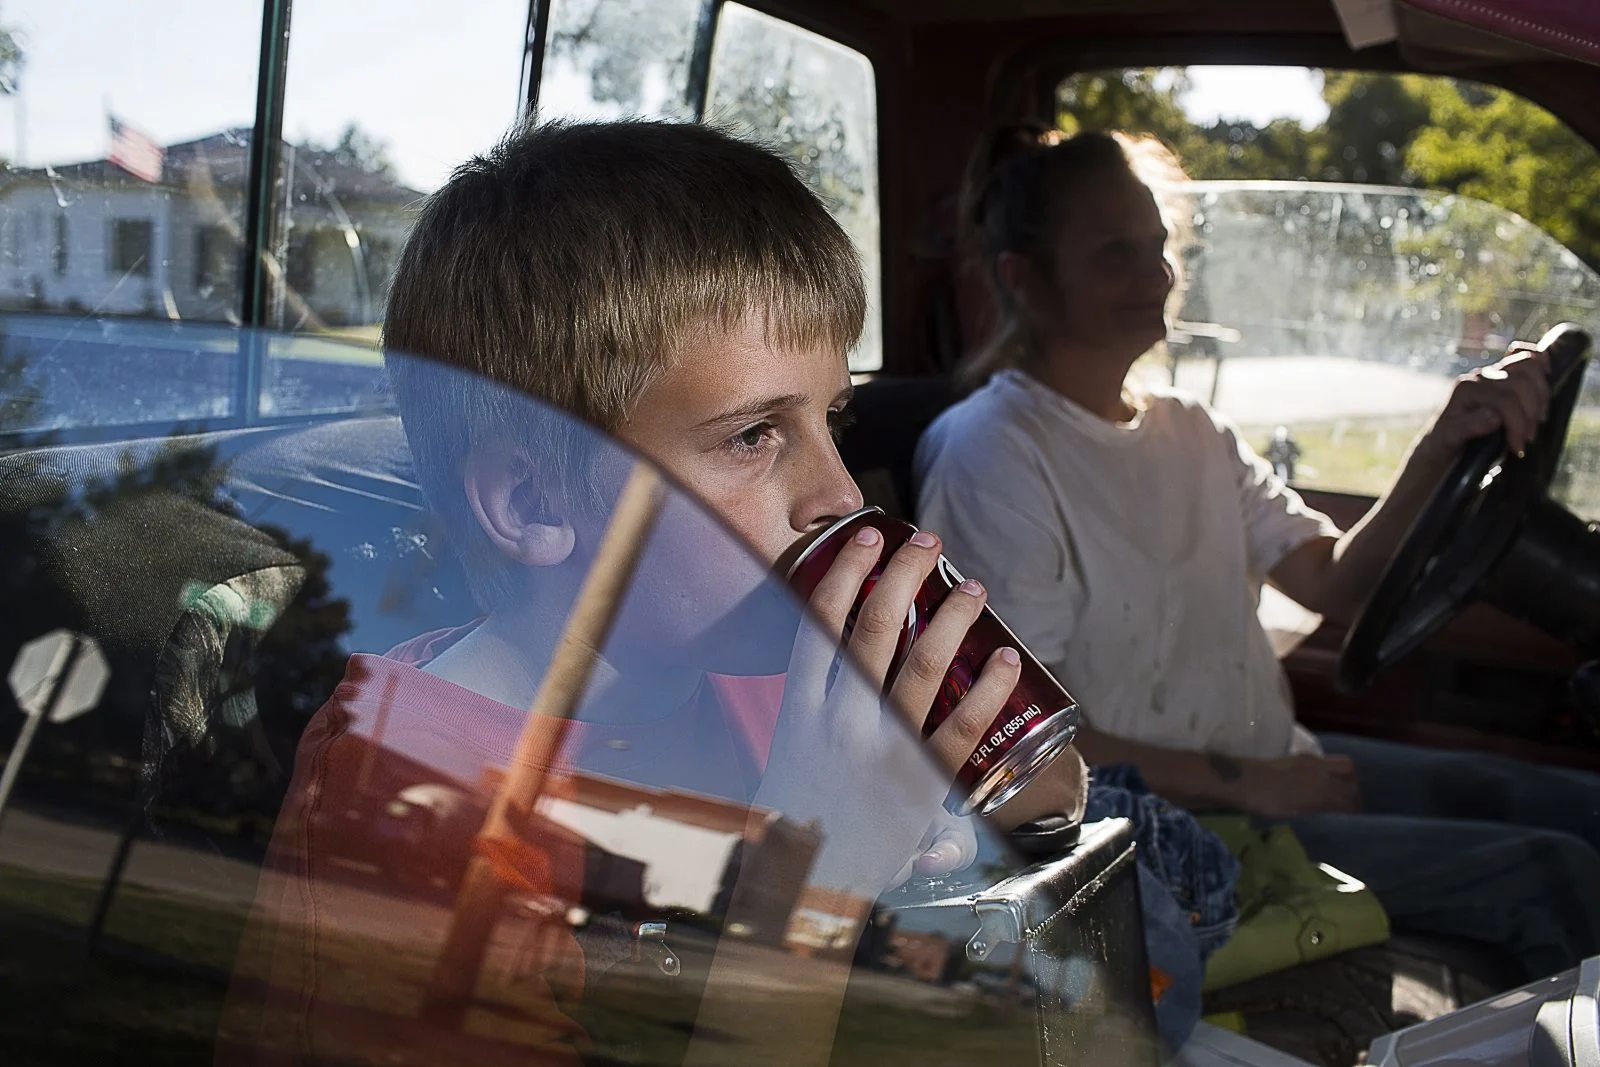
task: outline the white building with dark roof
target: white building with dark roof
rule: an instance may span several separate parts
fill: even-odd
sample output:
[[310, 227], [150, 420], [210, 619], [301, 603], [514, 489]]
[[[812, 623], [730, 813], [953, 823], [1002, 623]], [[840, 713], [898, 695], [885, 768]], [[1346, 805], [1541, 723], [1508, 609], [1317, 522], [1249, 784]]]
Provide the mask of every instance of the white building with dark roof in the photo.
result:
[[[0, 176], [0, 308], [124, 314], [188, 320], [231, 321], [237, 318], [249, 161], [249, 130], [231, 130], [167, 147], [160, 182], [145, 182], [105, 159], [70, 165], [10, 170]], [[284, 325], [356, 325], [377, 322], [396, 255], [412, 222], [412, 207], [422, 194], [385, 176], [350, 165], [325, 149], [284, 145], [281, 172], [291, 191], [276, 253], [283, 270], [274, 273], [284, 287]]]

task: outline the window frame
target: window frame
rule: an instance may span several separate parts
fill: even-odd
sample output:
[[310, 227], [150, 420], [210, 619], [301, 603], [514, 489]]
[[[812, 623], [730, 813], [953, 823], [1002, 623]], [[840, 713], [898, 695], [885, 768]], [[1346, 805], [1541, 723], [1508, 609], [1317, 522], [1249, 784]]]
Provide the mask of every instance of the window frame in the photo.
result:
[[[885, 138], [885, 49], [876, 41], [840, 22], [821, 18], [809, 7], [798, 9], [771, 0], [737, 0], [742, 6], [861, 54], [870, 64], [875, 120], [875, 166], [878, 196], [878, 229], [880, 345], [880, 366], [876, 371], [864, 372], [865, 376], [888, 373], [899, 363], [892, 354], [898, 346], [899, 331], [889, 328], [901, 308], [901, 282], [905, 273], [899, 261], [888, 255], [888, 233], [902, 231], [900, 198], [884, 195], [890, 187], [890, 138]], [[710, 69], [725, 0], [702, 0], [689, 65], [685, 95], [696, 123], [704, 118], [710, 83]], [[526, 85], [522, 118], [537, 114], [538, 97], [548, 45], [550, 0], [530, 0], [529, 32], [523, 74]]]

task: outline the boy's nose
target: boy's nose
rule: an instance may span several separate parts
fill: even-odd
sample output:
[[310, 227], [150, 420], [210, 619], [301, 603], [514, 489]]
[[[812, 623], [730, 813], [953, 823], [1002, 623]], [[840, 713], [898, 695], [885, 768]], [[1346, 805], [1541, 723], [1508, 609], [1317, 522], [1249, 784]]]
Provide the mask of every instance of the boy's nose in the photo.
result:
[[830, 448], [830, 454], [814, 466], [815, 480], [808, 490], [797, 498], [797, 509], [792, 518], [793, 528], [798, 531], [807, 531], [827, 524], [838, 518], [858, 510], [863, 506], [863, 495], [835, 450]]

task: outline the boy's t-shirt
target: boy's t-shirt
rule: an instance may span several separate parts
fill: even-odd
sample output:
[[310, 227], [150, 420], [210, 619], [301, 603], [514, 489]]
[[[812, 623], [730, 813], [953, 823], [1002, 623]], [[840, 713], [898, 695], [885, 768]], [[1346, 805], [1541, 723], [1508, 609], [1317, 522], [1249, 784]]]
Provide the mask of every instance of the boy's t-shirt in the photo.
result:
[[274, 830], [219, 1031], [217, 1063], [577, 1063], [585, 1035], [569, 1013], [585, 986], [585, 961], [567, 914], [582, 901], [590, 845], [551, 815], [574, 794], [579, 774], [746, 803], [753, 797], [775, 728], [782, 678], [706, 678], [688, 702], [653, 721], [619, 724], [572, 721], [532, 818], [520, 827], [511, 876], [520, 932], [502, 918], [482, 962], [477, 997], [498, 1018], [456, 1026], [436, 1026], [423, 1018], [423, 995], [451, 921], [454, 883], [417, 886], [433, 871], [460, 870], [470, 857], [497, 775], [509, 764], [527, 715], [420, 669], [471, 630], [470, 626], [421, 636], [382, 656], [352, 655], [344, 679], [301, 736], [291, 785]]

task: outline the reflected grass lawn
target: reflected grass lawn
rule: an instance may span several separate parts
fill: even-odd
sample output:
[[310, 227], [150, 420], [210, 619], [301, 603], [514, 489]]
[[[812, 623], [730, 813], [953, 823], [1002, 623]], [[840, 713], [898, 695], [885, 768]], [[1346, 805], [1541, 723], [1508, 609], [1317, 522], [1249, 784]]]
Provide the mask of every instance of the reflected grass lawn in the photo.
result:
[[12, 866], [0, 866], [0, 997], [0, 1044], [7, 1065], [147, 1064], [177, 1067], [212, 1063], [214, 1031], [244, 915], [241, 910], [199, 907], [132, 886], [121, 890], [108, 918], [104, 951], [90, 958], [84, 937], [99, 887], [88, 879], [50, 876]]
[[[130, 885], [120, 889], [108, 922], [104, 952], [89, 957], [84, 934], [99, 890], [97, 882], [0, 865], [0, 998], [0, 1062], [72, 1067], [111, 1063], [183, 1067], [212, 1064], [221, 1010], [244, 925], [244, 909], [204, 899], [182, 899]], [[955, 996], [952, 991], [876, 973], [858, 975], [838, 1028], [833, 1064], [868, 1067], [914, 1058], [920, 1067], [944, 1067], [993, 1062], [1030, 1062], [1037, 1054], [1032, 1011]], [[356, 1035], [413, 1028], [435, 957], [430, 939], [331, 933], [322, 940], [325, 983], [359, 1020], [349, 1033], [326, 1044], [330, 1062], [432, 1065], [426, 1042], [366, 1041]], [[594, 1048], [586, 1063], [674, 1064], [680, 1062], [694, 1023], [699, 986], [710, 960], [711, 944], [678, 939], [673, 946], [684, 959], [683, 980], [664, 983], [640, 973], [592, 988], [576, 1010]], [[527, 990], [510, 975], [508, 954], [516, 931], [503, 928], [485, 961], [478, 1003], [466, 1022], [484, 1066], [525, 1058], [530, 1021]], [[741, 1011], [760, 1033], [782, 1035], [823, 964], [752, 944], [733, 947], [736, 964], [749, 969], [750, 981], [741, 984]]]

